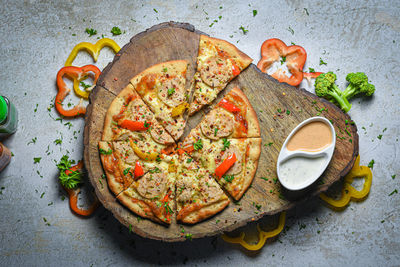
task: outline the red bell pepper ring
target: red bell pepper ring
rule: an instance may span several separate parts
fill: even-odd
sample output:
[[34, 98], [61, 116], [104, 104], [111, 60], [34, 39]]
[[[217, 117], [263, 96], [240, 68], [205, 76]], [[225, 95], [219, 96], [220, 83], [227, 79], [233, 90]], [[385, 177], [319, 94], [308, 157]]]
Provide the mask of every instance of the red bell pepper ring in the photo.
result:
[[221, 178], [229, 169], [230, 168], [235, 164], [237, 158], [236, 157], [235, 153], [233, 153], [227, 157], [216, 169], [215, 171], [215, 175], [219, 178]]
[[151, 122], [136, 121], [128, 120], [123, 120], [119, 125], [123, 128], [133, 131], [145, 131], [150, 127], [151, 123]]
[[71, 90], [67, 86], [63, 79], [64, 75], [68, 77], [74, 81], [78, 81], [91, 72], [95, 73], [94, 81], [94, 85], [102, 72], [94, 65], [85, 65], [87, 66], [80, 67], [70, 66], [61, 68], [58, 72], [56, 82], [57, 82], [58, 92], [55, 99], [55, 106], [58, 112], [62, 115], [66, 117], [73, 117], [86, 114], [86, 108], [82, 104], [82, 100], [81, 98], [79, 104], [73, 107], [72, 109], [66, 110], [63, 108], [62, 104], [65, 98]]
[[225, 99], [223, 99], [217, 104], [221, 107], [225, 109], [230, 112], [235, 113], [242, 111], [236, 106], [236, 105], [229, 101], [224, 98]]
[[272, 74], [271, 76], [278, 80], [280, 82], [284, 82], [290, 85], [295, 86], [299, 85], [303, 79], [303, 68], [307, 58], [307, 54], [304, 48], [300, 46], [296, 45], [287, 46], [284, 42], [279, 39], [273, 38], [275, 39], [269, 39], [264, 42], [261, 47], [261, 58], [257, 65], [257, 66], [262, 72], [266, 72], [274, 62], [280, 61], [280, 57], [285, 58], [286, 65], [292, 76], [289, 77], [279, 70]]
[[144, 171], [139, 161], [136, 161], [134, 172], [134, 178], [137, 179], [137, 178], [142, 176], [144, 175]]
[[[94, 194], [94, 200], [93, 202], [88, 209], [85, 210], [78, 207], [78, 196], [80, 192], [80, 188], [71, 189], [64, 187], [63, 188], [65, 189], [69, 196], [69, 204], [72, 211], [79, 215], [84, 216], [89, 216], [98, 208], [99, 204], [99, 202], [96, 196]], [[77, 171], [81, 172], [83, 168], [83, 162], [79, 161], [77, 165], [73, 166], [69, 169], [64, 172], [68, 175], [75, 171]]]

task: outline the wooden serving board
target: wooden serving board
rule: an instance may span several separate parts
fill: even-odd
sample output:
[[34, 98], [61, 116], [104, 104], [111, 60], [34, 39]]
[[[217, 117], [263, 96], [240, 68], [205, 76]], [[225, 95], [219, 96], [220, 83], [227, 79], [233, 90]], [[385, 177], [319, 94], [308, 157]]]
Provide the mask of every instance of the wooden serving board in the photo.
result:
[[[358, 152], [358, 137], [356, 125], [345, 124], [345, 120], [351, 121], [350, 117], [342, 112], [334, 105], [304, 90], [280, 83], [258, 69], [252, 64], [229, 84], [224, 93], [237, 86], [245, 92], [256, 111], [260, 122], [263, 144], [258, 169], [251, 187], [238, 203], [231, 202], [224, 211], [209, 219], [194, 225], [183, 225], [186, 233], [191, 233], [193, 238], [216, 235], [226, 231], [231, 231], [251, 221], [257, 220], [266, 215], [272, 215], [291, 208], [297, 203], [328, 189], [329, 186], [349, 172], [353, 165]], [[129, 82], [131, 78], [147, 68], [157, 63], [177, 59], [184, 59], [190, 62], [188, 73], [189, 79], [194, 74], [200, 33], [190, 24], [170, 22], [157, 25], [135, 36], [121, 50], [104, 70], [90, 96], [90, 103], [87, 109], [84, 137], [84, 159], [90, 180], [101, 203], [125, 226], [131, 225], [134, 232], [144, 237], [166, 241], [180, 241], [185, 240], [181, 233], [182, 226], [174, 222], [169, 227], [163, 226], [146, 219], [141, 220], [118, 202], [108, 188], [106, 181], [102, 178], [103, 172], [97, 146], [102, 133], [105, 114], [112, 100]], [[318, 114], [332, 120], [337, 134], [336, 148], [331, 162], [322, 177], [306, 192], [295, 195], [284, 191], [276, 179], [276, 161], [281, 147], [287, 136], [297, 124]], [[189, 120], [186, 133], [199, 122], [202, 112]], [[262, 207], [258, 211], [254, 204], [258, 204]]]

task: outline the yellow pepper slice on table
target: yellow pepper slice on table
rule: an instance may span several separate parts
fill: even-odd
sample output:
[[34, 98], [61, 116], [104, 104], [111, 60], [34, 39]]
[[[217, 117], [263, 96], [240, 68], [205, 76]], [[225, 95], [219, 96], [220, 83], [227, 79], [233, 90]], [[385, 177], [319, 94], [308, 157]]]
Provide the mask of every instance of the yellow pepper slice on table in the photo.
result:
[[[320, 197], [331, 209], [341, 211], [339, 210], [344, 210], [351, 200], [356, 201], [361, 201], [365, 199], [369, 194], [372, 183], [372, 173], [369, 167], [359, 165], [360, 160], [360, 156], [357, 156], [355, 163], [351, 171], [346, 175], [344, 179], [344, 183], [341, 194], [341, 198], [336, 200], [328, 196], [327, 194], [323, 193], [320, 194]], [[351, 184], [355, 178], [362, 178], [365, 177], [364, 185], [361, 191], [356, 190]]]
[[[77, 55], [81, 51], [87, 51], [91, 55], [95, 62], [97, 62], [100, 51], [105, 47], [109, 47], [116, 53], [120, 52], [120, 47], [114, 40], [107, 38], [103, 38], [98, 41], [94, 44], [87, 42], [82, 42], [76, 45], [73, 49], [65, 62], [65, 66], [72, 66], [72, 64]], [[74, 81], [73, 87], [76, 94], [84, 99], [88, 99], [90, 91], [82, 91], [79, 87], [81, 81], [88, 77], [82, 77], [81, 79]]]
[[277, 228], [271, 231], [263, 231], [257, 223], [258, 237], [258, 242], [255, 244], [250, 244], [244, 240], [245, 238], [245, 232], [241, 232], [239, 236], [237, 237], [231, 237], [225, 234], [221, 236], [224, 241], [230, 243], [236, 244], [240, 244], [243, 247], [248, 250], [255, 251], [261, 249], [265, 244], [268, 238], [271, 238], [276, 236], [281, 233], [284, 227], [285, 223], [286, 216], [286, 212], [282, 212], [279, 218], [279, 222]]

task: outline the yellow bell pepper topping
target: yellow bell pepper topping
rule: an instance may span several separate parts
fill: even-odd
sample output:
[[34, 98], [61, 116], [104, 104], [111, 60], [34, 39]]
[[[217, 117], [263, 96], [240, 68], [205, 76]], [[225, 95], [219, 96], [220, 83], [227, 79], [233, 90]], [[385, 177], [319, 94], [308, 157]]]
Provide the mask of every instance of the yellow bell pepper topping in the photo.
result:
[[172, 109], [171, 116], [174, 117], [178, 116], [185, 112], [185, 111], [189, 106], [190, 105], [186, 102], [184, 102], [180, 104]]
[[279, 220], [278, 227], [275, 229], [271, 231], [265, 231], [261, 230], [260, 226], [257, 224], [258, 236], [258, 242], [255, 244], [250, 244], [245, 241], [245, 232], [241, 232], [239, 236], [237, 237], [231, 237], [225, 234], [221, 236], [224, 241], [230, 243], [239, 244], [243, 247], [248, 250], [255, 251], [261, 249], [265, 244], [268, 238], [271, 238], [276, 236], [281, 233], [284, 227], [285, 223], [286, 216], [286, 212], [282, 212], [280, 215]]
[[[372, 173], [369, 167], [359, 165], [360, 160], [360, 156], [357, 156], [355, 163], [351, 171], [346, 175], [344, 179], [344, 183], [341, 194], [341, 198], [336, 200], [330, 197], [326, 194], [322, 193], [319, 195], [322, 200], [327, 203], [328, 207], [334, 210], [340, 211], [345, 209], [351, 200], [354, 201], [362, 201], [366, 199], [370, 191], [372, 183]], [[362, 178], [365, 177], [364, 185], [361, 191], [356, 190], [351, 184], [352, 184], [354, 178]]]
[[171, 161], [168, 167], [168, 171], [169, 173], [174, 172], [178, 171], [177, 170], [177, 167], [175, 163], [173, 162], [175, 161]]
[[[65, 66], [72, 66], [72, 64], [77, 55], [81, 51], [87, 51], [91, 55], [95, 62], [97, 62], [100, 52], [105, 46], [109, 47], [116, 53], [120, 52], [120, 47], [114, 40], [107, 38], [103, 38], [94, 44], [87, 42], [82, 42], [76, 45], [72, 50], [65, 63]], [[87, 88], [86, 91], [81, 90], [79, 87], [81, 81], [87, 78], [87, 76], [84, 76], [74, 82], [73, 87], [76, 94], [84, 99], [88, 99], [90, 91]]]
[[156, 160], [158, 153], [153, 152], [151, 153], [147, 152], [143, 152], [132, 140], [130, 140], [130, 144], [133, 150], [138, 157], [143, 160], [149, 161]]

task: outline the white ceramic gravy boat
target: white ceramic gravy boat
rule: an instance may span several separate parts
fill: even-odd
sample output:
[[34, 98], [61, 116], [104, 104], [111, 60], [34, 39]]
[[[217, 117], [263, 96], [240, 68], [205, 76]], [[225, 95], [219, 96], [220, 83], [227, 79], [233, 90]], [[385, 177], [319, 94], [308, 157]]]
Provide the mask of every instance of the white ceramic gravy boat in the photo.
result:
[[[312, 184], [320, 177], [327, 167], [332, 158], [335, 147], [336, 139], [336, 135], [334, 127], [330, 121], [323, 117], [312, 117], [301, 122], [288, 136], [282, 146], [277, 162], [277, 172], [278, 178], [280, 182], [286, 189], [291, 190], [301, 190], [307, 187]], [[329, 125], [332, 135], [332, 139], [330, 144], [325, 148], [319, 151], [313, 152], [302, 151], [300, 150], [291, 151], [287, 149], [287, 144], [294, 134], [304, 126], [310, 123], [317, 121], [323, 122]], [[324, 161], [319, 162], [320, 166], [308, 177], [297, 177], [303, 181], [296, 181], [296, 183], [292, 183], [283, 179], [281, 167], [284, 163], [291, 159], [296, 157], [304, 159], [310, 159], [323, 158]], [[296, 175], [295, 171], [293, 175]]]

